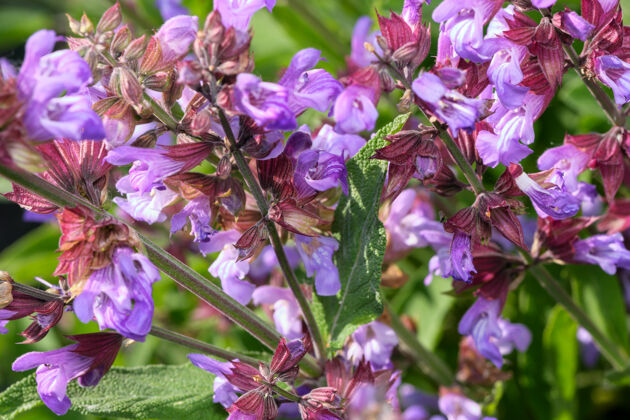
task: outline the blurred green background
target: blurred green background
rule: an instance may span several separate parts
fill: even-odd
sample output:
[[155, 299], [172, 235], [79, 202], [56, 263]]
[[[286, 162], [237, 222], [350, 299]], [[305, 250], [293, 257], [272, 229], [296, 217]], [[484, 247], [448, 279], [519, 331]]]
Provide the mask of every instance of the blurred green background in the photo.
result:
[[[527, 353], [509, 356], [506, 371], [513, 372], [513, 378], [484, 395], [499, 419], [605, 419], [630, 418], [629, 381], [608, 376], [609, 366], [601, 360], [594, 369], [586, 369], [580, 361], [575, 333], [577, 327], [564, 311], [555, 305], [537, 283], [526, 277], [516, 292], [511, 293], [504, 314], [510, 320], [527, 324], [532, 331], [533, 341]], [[352, 29], [357, 17], [364, 15], [375, 16], [375, 9], [386, 15], [389, 10], [400, 11], [403, 0], [279, 0], [272, 15], [263, 9], [253, 19], [253, 47], [257, 73], [267, 80], [274, 80], [296, 51], [308, 47], [320, 48], [328, 61], [321, 65], [335, 74], [344, 69], [344, 56], [349, 54]], [[420, 248], [398, 265], [411, 277], [402, 289], [388, 291], [394, 307], [415, 320], [420, 340], [455, 367], [459, 339], [457, 323], [473, 300], [471, 296], [456, 299], [444, 293], [450, 290], [450, 281], [436, 279], [429, 288], [422, 285], [432, 251]], [[0, 197], [0, 270], [8, 271], [17, 281], [33, 284], [35, 275], [54, 282], [51, 275], [57, 263], [58, 228], [51, 224], [39, 225], [22, 223], [19, 208]], [[83, 10], [96, 22], [100, 14], [113, 2], [102, 0], [0, 0], [0, 53], [18, 65], [22, 58], [24, 42], [31, 33], [41, 28], [49, 28], [67, 34], [65, 12], [78, 18]], [[221, 346], [257, 351], [262, 349], [248, 335], [237, 329], [205, 307], [199, 307], [193, 296], [179, 289], [168, 278], [155, 284], [156, 321], [161, 325]], [[546, 148], [562, 144], [564, 135], [608, 130], [609, 123], [578, 77], [569, 71], [560, 91], [536, 126], [535, 152], [523, 162], [526, 170], [533, 171], [538, 157]], [[617, 277], [605, 275], [598, 267], [559, 267], [553, 272], [574, 294], [598, 325], [619, 344], [628, 349], [628, 319]], [[9, 323], [10, 333], [0, 338], [0, 391], [26, 374], [10, 371], [11, 361], [24, 352], [49, 350], [68, 344], [62, 335], [96, 331], [96, 324], [80, 324], [71, 316], [65, 316], [59, 326], [41, 342], [30, 346], [14, 344], [22, 338], [16, 335], [29, 324], [26, 320]], [[185, 362], [187, 350], [148, 336], [146, 342], [128, 345], [117, 358], [116, 365], [137, 366], [152, 363], [178, 364]], [[161, 19], [151, 0], [121, 1], [126, 17], [138, 34], [160, 27]], [[398, 357], [405, 373], [404, 380], [430, 392], [436, 392], [414, 366], [406, 365], [405, 357]], [[184, 0], [184, 4], [203, 21], [212, 4], [204, 0]], [[392, 101], [381, 101], [379, 126], [392, 119], [396, 112]], [[210, 260], [191, 255], [186, 261], [206, 277]], [[55, 418], [54, 414], [43, 407], [21, 415], [19, 419], [38, 419]], [[169, 241], [166, 230], [155, 229], [150, 233], [165, 247]], [[472, 198], [462, 193], [453, 204], [454, 208], [463, 207]], [[566, 1], [560, 0], [559, 4], [579, 10], [579, 0]], [[321, 116], [307, 113], [302, 121], [316, 124]], [[433, 40], [430, 56], [435, 54], [437, 24], [432, 24]], [[488, 185], [503, 171], [498, 168], [487, 176]], [[434, 0], [425, 11], [425, 22], [439, 0]], [[11, 189], [6, 181], [0, 179], [0, 193]], [[630, 0], [622, 0], [622, 5], [630, 11]], [[69, 413], [65, 418], [86, 418]]]

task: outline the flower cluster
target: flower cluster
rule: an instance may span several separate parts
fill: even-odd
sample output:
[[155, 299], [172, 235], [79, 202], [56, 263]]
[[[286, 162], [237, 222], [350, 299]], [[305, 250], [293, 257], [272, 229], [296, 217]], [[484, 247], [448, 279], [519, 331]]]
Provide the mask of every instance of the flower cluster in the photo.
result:
[[[357, 21], [345, 67], [337, 76], [327, 70], [323, 52], [312, 47], [296, 51], [277, 81], [263, 80], [255, 71], [250, 22], [255, 13], [273, 13], [276, 0], [215, 0], [203, 23], [176, 0], [155, 2], [165, 21], [157, 31], [139, 36], [125, 23], [118, 3], [107, 10], [95, 26], [88, 17], [68, 18], [72, 36], [64, 39], [45, 29], [29, 37], [20, 70], [0, 62], [0, 166], [14, 187], [5, 197], [32, 213], [55, 216], [60, 228], [57, 284], [46, 292], [16, 283], [4, 271], [0, 275], [0, 333], [8, 333], [7, 322], [30, 316], [33, 323], [21, 333], [27, 343], [39, 342], [69, 311], [84, 324], [94, 321], [102, 332], [67, 337], [77, 343], [51, 351], [25, 354], [12, 364], [16, 372], [36, 368], [37, 389], [44, 403], [58, 415], [72, 407], [66, 385], [75, 378], [80, 386], [94, 386], [108, 372], [124, 340], [142, 342], [151, 334], [202, 350], [227, 361], [222, 362], [201, 354], [189, 354], [190, 363], [215, 375], [213, 400], [227, 410], [230, 419], [268, 420], [279, 417], [308, 419], [379, 418], [406, 419], [490, 419], [481, 403], [495, 382], [508, 380], [512, 351], [526, 352], [533, 338], [528, 326], [503, 313], [510, 293], [519, 286], [526, 272], [547, 263], [597, 265], [606, 273], [629, 277], [630, 257], [624, 237], [630, 227], [630, 201], [617, 197], [627, 182], [630, 137], [621, 106], [630, 101], [630, 35], [617, 0], [583, 0], [581, 14], [568, 9], [552, 13], [555, 0], [517, 0], [506, 6], [501, 0], [441, 1], [431, 15], [438, 28], [436, 61], [425, 62], [431, 46], [431, 27], [423, 22], [424, 0], [404, 0], [400, 14], [377, 15], [378, 31], [367, 16]], [[160, 270], [275, 351], [269, 360], [226, 351], [154, 326], [153, 284], [161, 278]], [[476, 297], [459, 322], [460, 344], [456, 374], [416, 339], [417, 317], [399, 318], [385, 299], [401, 286], [423, 288], [451, 277], [454, 297]], [[614, 124], [606, 134], [566, 134], [563, 144], [542, 152], [533, 170], [526, 160], [536, 139], [535, 123], [550, 104], [570, 66], [578, 72]], [[413, 113], [399, 129], [374, 134], [382, 97], [399, 98], [396, 111]], [[424, 286], [411, 282], [400, 261], [424, 247], [430, 247]], [[429, 396], [402, 382], [409, 364], [400, 354], [411, 354], [421, 371], [437, 384]], [[344, 311], [356, 312], [355, 321], [344, 325], [340, 308], [360, 293], [374, 295], [373, 307], [345, 306]], [[340, 213], [379, 208], [372, 220], [339, 228]], [[185, 264], [192, 253], [203, 262], [214, 284]], [[600, 339], [589, 322], [577, 334], [584, 347]], [[372, 196], [362, 190], [373, 169], [381, 179]], [[362, 244], [343, 243], [344, 231], [360, 230]], [[162, 233], [164, 250], [146, 237]], [[579, 54], [573, 49], [574, 39], [584, 46]], [[63, 40], [70, 49], [52, 50]], [[534, 21], [530, 10], [538, 10], [542, 17]], [[613, 101], [599, 83], [613, 90]], [[551, 286], [552, 297], [565, 296]], [[269, 315], [268, 325], [257, 313]]]

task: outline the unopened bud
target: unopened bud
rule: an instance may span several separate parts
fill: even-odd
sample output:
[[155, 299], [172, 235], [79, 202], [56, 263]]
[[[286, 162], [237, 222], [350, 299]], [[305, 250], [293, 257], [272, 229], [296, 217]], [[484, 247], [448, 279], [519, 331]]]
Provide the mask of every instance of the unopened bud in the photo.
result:
[[66, 17], [67, 17], [70, 30], [75, 34], [80, 34], [80, 22], [68, 14], [66, 12]]
[[143, 84], [146, 88], [158, 91], [162, 91], [166, 90], [169, 86], [170, 80], [169, 73], [165, 72], [159, 72], [149, 76], [144, 80]]
[[155, 130], [149, 130], [149, 131], [139, 136], [131, 145], [135, 147], [144, 148], [153, 148], [157, 141], [157, 135]]
[[97, 32], [101, 33], [109, 31], [112, 31], [118, 27], [122, 21], [122, 17], [119, 3], [116, 3], [105, 12], [102, 16], [97, 25]]
[[81, 18], [80, 23], [79, 32], [82, 34], [90, 34], [94, 32], [94, 26], [90, 19], [88, 17], [84, 12]]
[[227, 179], [230, 175], [232, 166], [231, 161], [231, 157], [228, 153], [222, 157], [217, 166], [216, 175], [221, 178], [223, 179]]
[[204, 26], [202, 39], [206, 42], [211, 43], [220, 43], [225, 33], [225, 29], [222, 23], [220, 13], [215, 10], [207, 16]]
[[136, 60], [141, 57], [145, 50], [146, 37], [144, 35], [132, 41], [126, 48], [123, 54], [123, 58], [128, 61]]
[[116, 32], [111, 43], [110, 50], [113, 56], [117, 56], [123, 52], [127, 47], [130, 43], [132, 39], [132, 34], [130, 30], [126, 24]]
[[153, 36], [150, 40], [142, 57], [139, 70], [141, 74], [148, 74], [154, 72], [156, 67], [160, 63], [162, 55], [161, 48], [159, 41], [157, 37]]
[[197, 136], [206, 132], [209, 130], [212, 122], [212, 117], [210, 113], [207, 109], [203, 109], [197, 113], [192, 120], [190, 130], [193, 135]]
[[135, 75], [128, 69], [124, 67], [116, 67], [113, 72], [110, 81], [110, 88], [114, 90], [129, 104], [135, 107], [141, 104], [143, 90]]

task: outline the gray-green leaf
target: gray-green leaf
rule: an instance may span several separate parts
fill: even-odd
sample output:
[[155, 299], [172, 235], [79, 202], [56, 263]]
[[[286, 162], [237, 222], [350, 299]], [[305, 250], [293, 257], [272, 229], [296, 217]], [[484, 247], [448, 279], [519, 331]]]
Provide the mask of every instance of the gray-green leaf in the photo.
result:
[[336, 296], [318, 297], [321, 307], [318, 311], [322, 329], [330, 334], [330, 348], [340, 348], [345, 338], [358, 326], [374, 320], [383, 312], [383, 306], [379, 289], [386, 239], [385, 229], [378, 218], [379, 203], [386, 173], [387, 162], [370, 159], [376, 150], [387, 145], [385, 136], [398, 132], [408, 119], [409, 113], [397, 117], [377, 132], [357, 154], [347, 162], [349, 194], [342, 197], [336, 209], [333, 232], [341, 247], [335, 255], [335, 263], [338, 268], [341, 285], [341, 290]]
[[[130, 418], [193, 418], [197, 420], [206, 419], [223, 419], [227, 416], [225, 410], [212, 402], [213, 375], [189, 364], [175, 366], [154, 365], [136, 368], [112, 368], [96, 387], [81, 388], [74, 380], [68, 387], [68, 395], [72, 402], [71, 411], [100, 416]], [[12, 385], [0, 395], [0, 417], [10, 419], [23, 412], [43, 404], [37, 393], [34, 373]]]

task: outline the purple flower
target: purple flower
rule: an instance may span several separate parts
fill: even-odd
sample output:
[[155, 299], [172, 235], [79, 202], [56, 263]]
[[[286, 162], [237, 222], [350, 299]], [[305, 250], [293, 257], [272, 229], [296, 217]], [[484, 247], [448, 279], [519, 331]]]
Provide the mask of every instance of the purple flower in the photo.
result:
[[31, 352], [23, 355], [16, 359], [12, 366], [13, 371], [25, 371], [37, 367], [36, 375], [37, 389], [42, 400], [56, 415], [63, 415], [70, 409], [71, 402], [66, 393], [68, 383], [75, 378], [82, 387], [97, 385], [104, 374], [108, 371], [116, 356], [122, 342], [122, 336], [112, 333], [97, 333], [72, 336], [68, 338], [79, 342], [56, 350], [45, 352]]
[[93, 271], [80, 294], [73, 300], [73, 309], [79, 319], [86, 324], [95, 318], [101, 329], [112, 328], [124, 336], [142, 342], [150, 331], [154, 308], [152, 296], [152, 284], [160, 279], [160, 274], [156, 267], [142, 254], [134, 253], [132, 249], [127, 247], [119, 247], [114, 251], [111, 263], [103, 268]]
[[587, 39], [595, 28], [596, 27], [573, 11], [561, 12], [562, 19], [562, 23], [563, 29], [567, 32], [574, 38], [584, 41]]
[[177, 16], [190, 14], [186, 7], [182, 6], [182, 0], [156, 0], [156, 5], [164, 21]]
[[254, 305], [267, 304], [272, 305], [273, 309], [273, 317], [276, 330], [284, 337], [291, 339], [297, 339], [303, 337], [301, 313], [298, 303], [290, 289], [273, 286], [260, 286], [253, 293], [252, 297]]
[[564, 145], [548, 149], [539, 158], [537, 162], [539, 170], [557, 169], [555, 170], [562, 172], [564, 182], [569, 191], [575, 191], [578, 187], [578, 183], [577, 178], [579, 174], [585, 170], [590, 159], [589, 155], [571, 144]]
[[618, 105], [622, 105], [630, 101], [630, 65], [617, 57], [612, 55], [606, 55], [595, 58], [595, 71], [601, 82], [610, 87], [613, 91], [615, 101]]
[[375, 55], [365, 49], [365, 44], [366, 42], [375, 47], [377, 53], [382, 57], [382, 51], [376, 40], [376, 36], [380, 35], [380, 31], [376, 31], [370, 32], [372, 24], [372, 19], [366, 15], [358, 19], [353, 30], [351, 45], [351, 60], [359, 67], [366, 67], [376, 60]]
[[470, 273], [476, 273], [476, 270], [473, 264], [473, 260], [471, 246], [471, 238], [468, 234], [457, 231], [453, 236], [450, 252], [451, 271], [450, 274], [455, 280], [470, 282], [471, 277]]
[[398, 339], [395, 332], [388, 326], [376, 320], [371, 323], [358, 327], [352, 335], [352, 341], [346, 350], [346, 356], [354, 365], [358, 365], [364, 358], [366, 362], [370, 362], [375, 370], [383, 369], [390, 365], [390, 360], [393, 349], [398, 343]]
[[246, 261], [238, 261], [239, 253], [237, 249], [231, 244], [226, 244], [208, 270], [211, 275], [220, 279], [222, 288], [227, 294], [245, 306], [250, 301], [256, 286], [244, 279], [249, 270], [249, 263]]
[[437, 6], [432, 15], [434, 21], [439, 22], [444, 22], [444, 29], [451, 41], [455, 50], [459, 56], [474, 62], [484, 62], [491, 58], [491, 53], [484, 51], [483, 25], [490, 20], [502, 2], [494, 0], [471, 0], [466, 2], [462, 2], [458, 0], [445, 0]]
[[[424, 72], [413, 82], [412, 87], [415, 94], [427, 104], [431, 112], [447, 124], [455, 135], [459, 129], [472, 130], [479, 119], [485, 111], [485, 104], [483, 100], [467, 98], [455, 90], [448, 88], [442, 79], [433, 73]], [[459, 73], [458, 69], [452, 69], [454, 74]]]
[[471, 335], [480, 354], [487, 358], [499, 368], [502, 366], [503, 358], [499, 348], [494, 340], [502, 338], [502, 331], [498, 323], [503, 305], [503, 299], [496, 299], [488, 300], [482, 297], [478, 297], [476, 301], [463, 316], [459, 324], [458, 329], [459, 333], [463, 335]]
[[215, 378], [213, 388], [213, 403], [220, 403], [223, 407], [228, 408], [238, 399], [237, 393], [241, 390], [229, 383], [225, 376], [226, 375], [231, 375], [234, 367], [231, 362], [220, 362], [201, 354], [190, 354], [187, 356], [194, 365], [215, 375]]
[[405, 0], [403, 6], [401, 16], [406, 23], [412, 28], [419, 24], [421, 19], [422, 11], [422, 3], [430, 4], [431, 0]]
[[537, 8], [545, 8], [553, 6], [556, 2], [558, 0], [532, 0], [532, 5]]
[[602, 215], [603, 201], [597, 191], [597, 189], [594, 185], [583, 182], [578, 182], [577, 188], [573, 193], [574, 197], [581, 201], [581, 205], [582, 215], [585, 217], [592, 217]]
[[511, 353], [515, 348], [520, 352], [526, 351], [530, 344], [532, 336], [530, 331], [525, 325], [521, 324], [512, 323], [502, 318], [499, 318], [498, 323], [499, 327], [501, 330], [501, 335], [494, 343], [498, 347], [501, 354], [504, 355]]
[[173, 216], [171, 220], [171, 234], [181, 229], [186, 225], [187, 219], [190, 220], [191, 232], [194, 236], [196, 242], [208, 242], [212, 236], [213, 230], [210, 226], [211, 216], [210, 202], [208, 196], [202, 195], [188, 202], [188, 204], [178, 213]]
[[469, 399], [462, 395], [453, 392], [449, 392], [440, 396], [438, 403], [439, 408], [442, 413], [447, 416], [447, 420], [480, 420], [482, 415], [481, 406], [477, 403]]
[[312, 149], [325, 151], [341, 157], [346, 161], [356, 155], [356, 154], [366, 143], [365, 139], [355, 134], [342, 134], [335, 132], [332, 126], [325, 124], [320, 129], [316, 136], [312, 141]]
[[198, 25], [198, 19], [196, 16], [180, 15], [168, 19], [160, 28], [156, 35], [159, 41], [162, 54], [162, 61], [167, 62], [173, 62], [184, 56], [189, 52], [191, 44], [195, 39], [197, 35]]
[[586, 239], [576, 241], [574, 244], [575, 254], [573, 260], [584, 263], [598, 265], [608, 274], [612, 275], [616, 273], [618, 267], [626, 269], [630, 269], [630, 251], [625, 248], [623, 236], [620, 232], [612, 235], [603, 235], [605, 234], [594, 235]]
[[298, 252], [304, 264], [306, 270], [307, 276], [311, 277], [315, 274], [315, 288], [318, 295], [325, 296], [329, 296], [337, 294], [341, 287], [338, 270], [333, 261], [333, 254], [339, 247], [338, 242], [333, 238], [321, 236], [319, 237], [311, 237], [295, 234], [295, 240]]
[[369, 88], [358, 85], [350, 85], [337, 98], [333, 110], [333, 115], [336, 122], [335, 130], [340, 133], [358, 133], [362, 131], [368, 131], [373, 129], [378, 116], [378, 112], [371, 98], [373, 96]]
[[283, 86], [289, 90], [289, 107], [295, 115], [299, 115], [308, 108], [312, 108], [321, 112], [326, 112], [344, 87], [331, 75], [326, 71], [322, 69], [317, 69], [311, 70], [318, 62], [321, 58], [321, 51], [313, 48], [308, 48], [297, 52], [292, 59], [288, 68], [279, 82], [279, 85]]
[[237, 80], [234, 86], [234, 105], [237, 110], [252, 117], [257, 124], [270, 130], [293, 130], [298, 126], [294, 114], [289, 107], [289, 99], [290, 93], [288, 89], [283, 86], [273, 83], [263, 82], [257, 77], [251, 74], [246, 73], [242, 73], [237, 76]]
[[0, 334], [5, 334], [9, 332], [9, 331], [6, 327], [7, 323], [8, 325], [9, 320], [0, 320]]
[[581, 357], [584, 364], [585, 365], [590, 368], [594, 367], [597, 362], [599, 358], [599, 351], [591, 335], [587, 330], [580, 326], [578, 327], [576, 335], [579, 345]]
[[574, 216], [579, 210], [579, 200], [565, 190], [564, 185], [556, 185], [546, 189], [541, 187], [537, 182], [532, 179], [524, 172], [515, 178], [515, 182], [522, 192], [529, 196], [535, 209], [540, 217], [544, 217], [548, 216], [554, 219], [559, 220]]
[[250, 20], [254, 13], [264, 7], [267, 7], [268, 11], [271, 12], [277, 0], [214, 0], [214, 10], [218, 10], [221, 15], [222, 23], [226, 28], [233, 27], [237, 30], [245, 32], [248, 28]]
[[495, 167], [500, 163], [507, 166], [511, 163], [517, 163], [533, 152], [526, 145], [531, 144], [535, 138], [533, 123], [542, 110], [544, 97], [527, 92], [522, 107], [510, 110], [499, 103], [492, 115], [485, 120], [493, 126], [494, 134], [488, 131], [480, 131], [477, 137], [476, 147], [485, 165]]
[[524, 77], [520, 67], [520, 63], [525, 53], [524, 49], [513, 44], [508, 48], [502, 49], [495, 53], [493, 57], [487, 72], [489, 80], [495, 87], [499, 99], [504, 106], [511, 109], [520, 107], [523, 103], [525, 96], [529, 89], [523, 86], [518, 86]]
[[[258, 256], [250, 265], [248, 276], [254, 283], [259, 284], [265, 283], [272, 271], [279, 266], [275, 252], [272, 246], [265, 246]], [[293, 246], [284, 246], [285, 253], [290, 264], [291, 268], [295, 268], [299, 265], [300, 259], [297, 249]], [[235, 240], [238, 240], [238, 235]]]
[[75, 140], [88, 139], [102, 139], [105, 135], [103, 125], [97, 114], [93, 111], [87, 88], [92, 81], [92, 75], [88, 64], [75, 51], [63, 50], [53, 52], [54, 44], [58, 40], [53, 30], [40, 30], [29, 37], [25, 49], [25, 58], [17, 79], [20, 100], [24, 101], [24, 123], [31, 139], [41, 141], [57, 137], [63, 137]]
[[[325, 151], [310, 150], [306, 150], [299, 155], [294, 175], [294, 181], [300, 190], [309, 189], [316, 191], [324, 191], [341, 186], [342, 191], [348, 195], [347, 170], [343, 158]], [[305, 186], [300, 184], [306, 184]]]

